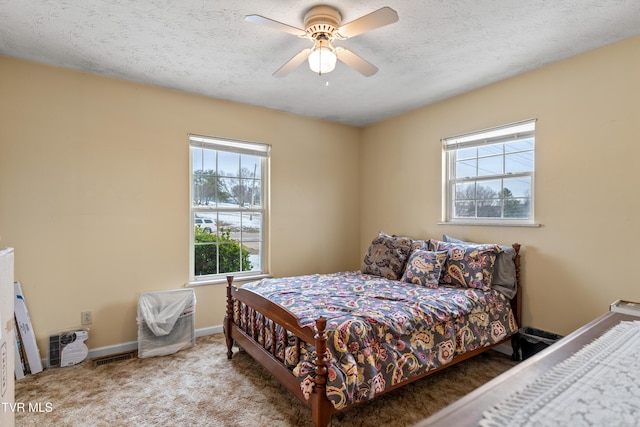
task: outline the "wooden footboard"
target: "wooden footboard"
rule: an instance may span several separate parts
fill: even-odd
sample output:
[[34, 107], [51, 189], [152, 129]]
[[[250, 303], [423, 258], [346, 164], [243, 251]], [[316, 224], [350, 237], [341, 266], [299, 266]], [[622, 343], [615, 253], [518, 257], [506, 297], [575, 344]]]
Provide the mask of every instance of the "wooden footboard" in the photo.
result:
[[[313, 422], [316, 427], [328, 426], [330, 415], [339, 412], [326, 397], [327, 368], [329, 361], [329, 354], [327, 350], [326, 319], [322, 317], [316, 320], [314, 328], [301, 325], [295, 315], [283, 307], [268, 300], [251, 290], [233, 286], [233, 276], [228, 276], [226, 315], [224, 325], [228, 358], [232, 359], [233, 353], [232, 348], [234, 343], [241, 347], [270, 372], [286, 388], [304, 404], [311, 409]], [[294, 355], [299, 359], [303, 347], [307, 342], [316, 348], [315, 369], [315, 380], [310, 400], [305, 399], [298, 380], [290, 370], [291, 360], [287, 364], [286, 355], [286, 347], [293, 347]], [[501, 342], [491, 346], [477, 349], [457, 356], [450, 362], [445, 365], [404, 381], [388, 389], [385, 393], [476, 355], [498, 345], [511, 341], [515, 359], [517, 350], [517, 339], [509, 337]], [[518, 284], [517, 294], [511, 301], [512, 309], [519, 325], [521, 320], [520, 274], [520, 244], [513, 244], [516, 254], [515, 261]], [[347, 410], [351, 405], [340, 410]]]
[[[314, 328], [301, 326], [297, 318], [288, 310], [266, 299], [253, 291], [233, 286], [233, 276], [227, 276], [227, 306], [224, 324], [228, 359], [232, 359], [232, 348], [234, 343], [241, 347], [275, 376], [277, 380], [303, 403], [311, 409], [314, 426], [326, 426], [332, 413], [337, 412], [326, 396], [328, 354], [325, 335], [326, 319], [322, 317], [316, 320]], [[300, 358], [302, 347], [306, 343], [312, 343], [316, 349], [315, 370], [315, 382], [311, 398], [305, 399], [298, 380], [287, 366], [286, 359], [286, 349], [289, 344], [289, 337], [293, 337], [296, 356]], [[259, 321], [265, 328], [256, 328]], [[278, 344], [282, 350], [282, 356], [278, 350]], [[278, 328], [282, 328], [283, 333], [278, 333]], [[282, 342], [276, 339], [281, 334]], [[239, 321], [234, 321], [237, 316]]]

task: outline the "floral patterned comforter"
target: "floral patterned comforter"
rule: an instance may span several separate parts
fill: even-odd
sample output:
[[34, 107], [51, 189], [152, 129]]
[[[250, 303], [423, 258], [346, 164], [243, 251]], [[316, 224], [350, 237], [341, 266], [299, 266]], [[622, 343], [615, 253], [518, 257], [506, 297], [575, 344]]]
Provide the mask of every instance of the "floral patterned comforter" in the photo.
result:
[[[324, 275], [313, 275], [274, 279], [264, 279], [244, 286], [283, 306], [296, 315], [303, 326], [312, 325], [319, 316], [327, 317], [327, 346], [331, 355], [328, 373], [327, 396], [337, 409], [372, 398], [387, 388], [407, 379], [450, 362], [455, 355], [498, 342], [517, 331], [517, 326], [507, 298], [498, 291], [440, 286], [434, 289], [356, 272], [344, 272]], [[300, 381], [305, 396], [309, 397], [312, 390], [314, 373], [313, 348], [309, 348], [293, 371]]]

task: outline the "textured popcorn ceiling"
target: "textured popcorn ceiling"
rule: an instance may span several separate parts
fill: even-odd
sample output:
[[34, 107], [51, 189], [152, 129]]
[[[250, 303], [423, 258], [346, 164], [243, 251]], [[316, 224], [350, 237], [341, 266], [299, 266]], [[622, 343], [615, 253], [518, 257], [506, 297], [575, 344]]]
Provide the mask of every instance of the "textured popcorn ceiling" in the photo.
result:
[[320, 3], [336, 7], [346, 23], [387, 5], [398, 12], [400, 22], [333, 44], [349, 48], [381, 69], [376, 75], [367, 78], [339, 62], [334, 72], [319, 77], [310, 71], [306, 62], [283, 79], [271, 75], [296, 53], [309, 45], [307, 40], [244, 21], [246, 14], [257, 14], [297, 27], [303, 27], [303, 14], [319, 2], [305, 0], [0, 0], [0, 54], [259, 106], [356, 125], [366, 125], [635, 35], [640, 34], [640, 0], [384, 0], [328, 1]]

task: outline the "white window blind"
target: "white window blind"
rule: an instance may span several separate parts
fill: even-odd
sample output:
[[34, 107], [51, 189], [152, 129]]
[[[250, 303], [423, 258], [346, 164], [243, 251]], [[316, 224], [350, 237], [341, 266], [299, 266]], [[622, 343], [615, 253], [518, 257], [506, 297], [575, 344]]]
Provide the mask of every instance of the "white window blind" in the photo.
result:
[[190, 135], [190, 146], [204, 148], [215, 150], [230, 151], [241, 154], [255, 155], [261, 157], [268, 157], [271, 145], [251, 142], [230, 140], [226, 139], [209, 137], [197, 135]]

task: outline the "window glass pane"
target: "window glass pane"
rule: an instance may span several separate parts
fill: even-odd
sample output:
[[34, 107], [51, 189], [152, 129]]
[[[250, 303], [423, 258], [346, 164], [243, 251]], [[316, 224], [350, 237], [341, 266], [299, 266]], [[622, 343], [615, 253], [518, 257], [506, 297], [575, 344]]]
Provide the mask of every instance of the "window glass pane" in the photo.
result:
[[192, 162], [193, 168], [192, 174], [193, 198], [192, 202], [194, 206], [206, 206], [215, 203], [217, 195], [217, 178], [215, 172], [215, 165], [216, 153], [214, 150], [210, 150], [192, 147], [193, 158]]
[[199, 147], [191, 147], [192, 157], [192, 163], [193, 171], [201, 171], [203, 166], [202, 164], [203, 162], [203, 149]]
[[248, 271], [262, 271], [261, 260], [261, 242], [246, 242], [244, 246], [249, 255], [248, 256], [249, 261], [250, 265]]
[[231, 240], [228, 235], [222, 233], [220, 237], [219, 252], [220, 253], [219, 260], [219, 265], [218, 269], [220, 274], [225, 273], [236, 272], [243, 271], [240, 264], [241, 254], [241, 246], [239, 242]]
[[502, 190], [502, 184], [501, 180], [493, 180], [489, 181], [482, 181], [477, 184], [477, 199], [495, 199], [499, 198]]
[[512, 178], [504, 178], [504, 191], [505, 197], [511, 196], [514, 197], [530, 197], [531, 187], [531, 177], [527, 176], [526, 177]]
[[199, 205], [203, 204], [204, 196], [202, 193], [202, 184], [203, 186], [202, 177], [202, 166], [203, 150], [200, 148], [191, 147], [192, 157], [192, 190], [193, 198], [192, 205]]
[[480, 218], [498, 218], [502, 216], [502, 205], [501, 201], [497, 200], [490, 201], [478, 201], [478, 209], [477, 216]]
[[196, 226], [194, 238], [194, 262], [195, 260], [194, 271], [196, 276], [218, 274], [218, 254], [217, 237], [215, 233], [204, 233], [201, 228], [197, 227]]
[[475, 177], [477, 172], [476, 165], [477, 161], [476, 158], [471, 160], [459, 161], [456, 162], [456, 178]]
[[202, 158], [202, 169], [206, 171], [212, 171], [212, 172], [217, 170], [217, 151], [208, 149], [203, 149]]
[[[217, 221], [215, 213], [196, 213], [194, 219], [194, 232], [196, 236], [200, 231], [204, 234], [215, 234], [217, 231]], [[198, 241], [198, 238], [193, 240]]]
[[476, 216], [475, 205], [475, 201], [471, 200], [465, 201], [456, 201], [454, 205], [454, 216], [460, 218], [473, 218]]
[[244, 205], [245, 201], [246, 193], [244, 184], [244, 180], [239, 178], [234, 178], [230, 180], [231, 185], [230, 190], [232, 196], [232, 203], [235, 205], [240, 207]]
[[233, 228], [239, 229], [239, 212], [232, 212], [222, 211], [218, 213], [218, 227], [228, 229], [230, 233]]
[[456, 151], [456, 155], [458, 160], [471, 159], [473, 159], [477, 157], [477, 148], [473, 147], [471, 148], [466, 148], [460, 149]]
[[242, 215], [242, 219], [243, 241], [261, 241], [261, 232], [262, 216], [260, 213], [250, 212], [243, 212]]
[[241, 155], [241, 164], [242, 176], [246, 178], [261, 178], [261, 158], [257, 156], [247, 155]]
[[503, 156], [495, 156], [491, 157], [482, 158], [478, 159], [478, 176], [495, 175], [503, 173]]
[[192, 198], [193, 196], [192, 205], [195, 206], [201, 206], [206, 203], [203, 185], [204, 181], [203, 180], [201, 171], [198, 171], [192, 175]]
[[243, 270], [258, 271], [261, 269], [260, 259], [261, 261], [261, 242], [262, 238], [260, 225], [262, 221], [261, 215], [257, 213], [246, 212], [242, 214], [242, 230], [243, 252], [244, 261]]
[[470, 182], [466, 183], [460, 183], [456, 184], [455, 193], [455, 200], [474, 200], [476, 197], [476, 193], [475, 191], [476, 187], [475, 182]]
[[246, 191], [245, 203], [244, 207], [253, 208], [259, 208], [261, 205], [261, 180], [256, 179], [256, 180], [251, 179], [245, 181]]
[[[228, 234], [229, 238], [234, 240], [241, 241], [242, 237], [242, 229], [238, 221], [231, 224], [227, 223], [227, 225], [221, 228], [221, 232]], [[232, 215], [228, 215], [230, 214], [224, 215], [228, 218], [232, 218], [237, 219], [241, 218], [239, 213], [235, 213]]]
[[238, 179], [225, 177], [226, 178], [219, 178], [218, 192], [217, 197], [217, 201], [220, 206], [233, 207], [238, 207]]
[[240, 161], [240, 154], [221, 151], [218, 151], [218, 168], [221, 176], [232, 177], [238, 177], [239, 173]]
[[503, 153], [503, 144], [490, 144], [492, 145], [487, 145], [479, 147], [478, 148], [478, 157], [481, 157], [495, 155], [502, 155]]
[[507, 218], [528, 218], [530, 215], [530, 198], [510, 198], [504, 200], [504, 216]]
[[510, 152], [521, 151], [534, 150], [534, 138], [528, 138], [526, 139], [518, 140], [506, 143], [505, 144], [505, 152], [510, 153]]
[[505, 173], [513, 173], [524, 172], [533, 170], [533, 165], [534, 161], [533, 156], [533, 152], [529, 151], [527, 152], [523, 152], [512, 154], [505, 155]]
[[251, 201], [251, 197], [250, 190], [251, 180], [244, 179], [240, 179], [237, 184], [236, 197], [238, 201], [240, 207], [250, 207]]

